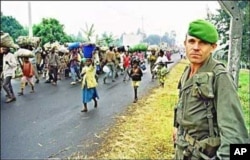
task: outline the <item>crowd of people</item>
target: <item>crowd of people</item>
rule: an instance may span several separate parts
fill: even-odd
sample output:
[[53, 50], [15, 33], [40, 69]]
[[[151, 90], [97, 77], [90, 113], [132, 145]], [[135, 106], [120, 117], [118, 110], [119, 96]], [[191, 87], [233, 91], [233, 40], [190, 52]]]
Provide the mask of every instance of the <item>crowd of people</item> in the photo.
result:
[[[131, 52], [127, 50], [114, 47], [110, 47], [105, 52], [96, 46], [92, 54], [92, 58], [84, 58], [83, 50], [81, 46], [68, 50], [68, 52], [61, 52], [56, 46], [52, 46], [49, 50], [39, 46], [35, 47], [28, 46], [23, 48], [31, 51], [35, 56], [31, 58], [25, 57], [15, 57], [13, 53], [11, 53], [11, 47], [1, 46], [1, 53], [3, 56], [3, 88], [6, 93], [6, 104], [17, 100], [12, 87], [11, 81], [16, 73], [17, 68], [20, 68], [21, 73], [20, 90], [17, 96], [21, 96], [25, 94], [25, 87], [29, 85], [31, 89], [30, 92], [35, 93], [35, 84], [40, 83], [42, 78], [45, 83], [50, 83], [54, 86], [57, 86], [57, 80], [72, 79], [70, 85], [75, 85], [78, 83], [83, 83], [84, 75], [91, 75], [89, 74], [84, 74], [86, 70], [86, 66], [89, 66], [90, 59], [94, 67], [94, 76], [97, 84], [99, 81], [99, 75], [104, 74], [102, 81], [105, 85], [109, 81], [115, 82], [118, 75], [123, 76], [123, 81], [126, 82], [132, 80], [132, 85], [134, 88], [134, 102], [138, 100], [137, 91], [144, 70], [146, 70], [146, 63], [150, 63], [150, 69], [152, 76], [152, 81], [157, 77], [161, 86], [164, 86], [165, 77], [168, 72], [167, 65], [168, 63], [167, 54], [162, 50], [157, 51], [152, 49], [149, 54], [141, 51]], [[139, 78], [134, 75], [138, 73], [140, 78]], [[86, 107], [81, 111], [87, 111]]]
[[[236, 87], [231, 75], [223, 64], [215, 60], [211, 55], [217, 46], [218, 36], [218, 32], [214, 25], [207, 21], [203, 20], [190, 21], [187, 34], [184, 42], [186, 55], [181, 50], [180, 57], [188, 59], [190, 63], [184, 71], [179, 81], [178, 87], [179, 91], [179, 100], [175, 108], [173, 138], [175, 149], [175, 154], [174, 159], [190, 160], [195, 159], [229, 159], [230, 155], [230, 144], [242, 144], [247, 143], [249, 137], [244, 119], [243, 113]], [[26, 58], [16, 60], [15, 56], [10, 51], [10, 46], [1, 46], [2, 68], [3, 88], [6, 93], [6, 103], [17, 101], [11, 84], [11, 80], [19, 63], [22, 69], [21, 88], [19, 95], [23, 95], [26, 84], [30, 84], [32, 93], [35, 93], [35, 84], [32, 79], [36, 77], [36, 83], [39, 83], [40, 76], [35, 74], [40, 74], [47, 80], [44, 82], [57, 86], [57, 80], [69, 77], [72, 79], [71, 86], [81, 81], [83, 107], [81, 112], [88, 112], [87, 103], [94, 100], [94, 107], [98, 106], [97, 100], [99, 97], [97, 89], [98, 79], [99, 74], [104, 73], [103, 82], [105, 84], [109, 78], [114, 82], [119, 73], [124, 76], [122, 81], [132, 80], [132, 84], [134, 91], [134, 103], [138, 101], [137, 91], [143, 76], [143, 70], [145, 70], [145, 62], [149, 63], [152, 80], [158, 78], [160, 86], [164, 86], [166, 74], [169, 72], [168, 65], [171, 61], [171, 53], [160, 50], [157, 52], [153, 49], [149, 55], [139, 51], [132, 53], [125, 50], [120, 50], [114, 47], [110, 47], [106, 52], [102, 52], [98, 47], [94, 50], [92, 58], [84, 58], [81, 48], [75, 48], [63, 54], [53, 47], [48, 51], [41, 47], [31, 49], [36, 55], [32, 63], [30, 59]]]

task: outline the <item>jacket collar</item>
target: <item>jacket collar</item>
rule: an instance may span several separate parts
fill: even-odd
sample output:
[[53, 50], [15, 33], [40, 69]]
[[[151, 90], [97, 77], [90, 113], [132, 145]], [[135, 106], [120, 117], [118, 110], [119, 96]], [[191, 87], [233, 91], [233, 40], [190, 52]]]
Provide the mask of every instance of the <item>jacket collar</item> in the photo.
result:
[[[183, 90], [193, 85], [193, 78], [194, 76], [190, 78], [189, 79], [189, 74], [191, 69], [190, 64], [188, 68], [186, 71], [185, 71], [181, 79], [181, 89]], [[213, 69], [209, 66], [214, 66], [215, 62], [216, 63], [212, 56], [212, 54], [211, 54], [204, 63], [201, 67], [202, 68], [199, 68], [196, 74], [203, 72], [211, 72], [211, 69]]]

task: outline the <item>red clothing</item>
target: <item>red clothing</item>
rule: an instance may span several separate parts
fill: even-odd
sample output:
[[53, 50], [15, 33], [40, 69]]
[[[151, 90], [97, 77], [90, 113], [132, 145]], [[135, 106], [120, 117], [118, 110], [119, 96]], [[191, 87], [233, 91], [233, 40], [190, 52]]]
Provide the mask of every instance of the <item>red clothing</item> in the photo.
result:
[[32, 77], [34, 74], [32, 66], [33, 65], [29, 62], [24, 62], [22, 67], [23, 75], [23, 76]]
[[128, 68], [130, 65], [130, 56], [124, 56], [123, 59], [123, 64], [124, 68]]

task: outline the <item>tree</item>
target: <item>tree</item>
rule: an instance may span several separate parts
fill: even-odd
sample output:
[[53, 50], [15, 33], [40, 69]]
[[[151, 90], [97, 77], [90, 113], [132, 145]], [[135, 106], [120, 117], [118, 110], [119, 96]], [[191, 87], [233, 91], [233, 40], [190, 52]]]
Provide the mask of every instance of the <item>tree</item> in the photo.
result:
[[80, 30], [76, 36], [72, 34], [70, 36], [74, 42], [84, 42], [88, 40], [84, 39], [82, 33], [81, 34]]
[[170, 36], [170, 47], [174, 47], [176, 43], [176, 32], [173, 30], [172, 29]]
[[160, 44], [161, 38], [160, 36], [155, 34], [153, 34], [149, 35], [146, 39], [145, 37], [144, 42], [148, 43], [150, 45], [156, 45]]
[[164, 42], [168, 44], [169, 46], [171, 42], [170, 40], [169, 33], [167, 32], [162, 36], [161, 41], [162, 42]]
[[82, 29], [81, 29], [85, 35], [87, 37], [85, 37], [89, 43], [90, 41], [91, 43], [91, 39], [94, 35], [95, 30], [94, 29], [94, 25], [93, 23], [89, 29], [87, 22], [85, 25], [86, 28], [84, 29], [86, 30]]
[[108, 34], [105, 32], [102, 34], [102, 36], [100, 40], [102, 45], [105, 46], [113, 46], [115, 41], [115, 39], [112, 33]]
[[87, 40], [83, 38], [81, 31], [80, 33], [79, 31], [77, 35], [71, 34], [69, 35], [71, 38], [73, 42], [86, 42]]
[[228, 64], [229, 72], [231, 72], [234, 78], [234, 80], [237, 87], [238, 85], [239, 74], [240, 58], [242, 46], [242, 37], [243, 29], [242, 24], [243, 24], [241, 11], [237, 5], [237, 2], [233, 1], [219, 1], [219, 2], [221, 6], [230, 16], [231, 17], [230, 22], [230, 29], [231, 33], [229, 38], [230, 42], [229, 49]]
[[228, 54], [227, 56], [229, 46], [228, 41], [229, 41], [229, 37], [230, 21], [230, 17], [223, 9], [219, 9], [217, 10], [218, 14], [214, 14], [208, 15], [208, 17], [206, 19], [215, 25], [217, 29], [219, 36], [220, 39], [219, 46], [223, 46], [221, 50], [224, 50], [224, 52], [220, 51], [216, 52], [214, 56], [217, 56], [217, 54], [221, 54], [218, 56], [224, 60], [227, 60]]
[[[215, 18], [208, 17], [208, 19], [212, 20], [211, 22], [215, 24], [217, 26], [220, 36], [223, 35], [222, 39], [222, 43], [230, 42], [225, 47], [226, 50], [228, 50], [228, 63], [228, 67], [229, 71], [233, 74], [234, 80], [237, 86], [238, 86], [238, 81], [240, 61], [245, 61], [249, 62], [249, 37], [250, 33], [249, 28], [249, 2], [247, 1], [218, 1], [221, 6], [223, 10], [219, 11], [219, 15]], [[226, 31], [230, 31], [230, 33], [228, 32]]]
[[[225, 51], [223, 55], [220, 57], [223, 57], [223, 60], [227, 60], [229, 48], [229, 43], [230, 19], [230, 15], [228, 15], [226, 11], [222, 9], [218, 9], [217, 12], [219, 13], [215, 14], [212, 14], [208, 15], [206, 19], [215, 25], [218, 29], [219, 37], [220, 37], [220, 41], [219, 45], [224, 45], [224, 47], [220, 50], [224, 50]], [[250, 3], [247, 1], [239, 1], [238, 5], [241, 9], [243, 12], [243, 32], [244, 34], [242, 36], [242, 50], [240, 60], [245, 62], [249, 62], [249, 54], [247, 53], [250, 53], [249, 47], [250, 39], [249, 40], [250, 35], [249, 26], [250, 23], [249, 18], [250, 20], [249, 13], [249, 5], [246, 3]]]
[[7, 16], [3, 15], [2, 11], [1, 13], [1, 29], [3, 32], [7, 32], [12, 37], [14, 41], [18, 38], [16, 37], [23, 36], [27, 36], [28, 34], [28, 29], [23, 27], [15, 18], [11, 16]]
[[53, 18], [47, 18], [49, 19], [43, 18], [41, 23], [38, 24], [33, 26], [33, 30], [34, 36], [36, 36], [41, 37], [42, 41], [42, 45], [43, 45], [48, 42], [52, 43], [53, 42], [58, 41], [61, 43], [71, 42], [72, 40], [72, 38], [65, 33], [64, 30], [64, 25], [60, 24], [59, 21]]

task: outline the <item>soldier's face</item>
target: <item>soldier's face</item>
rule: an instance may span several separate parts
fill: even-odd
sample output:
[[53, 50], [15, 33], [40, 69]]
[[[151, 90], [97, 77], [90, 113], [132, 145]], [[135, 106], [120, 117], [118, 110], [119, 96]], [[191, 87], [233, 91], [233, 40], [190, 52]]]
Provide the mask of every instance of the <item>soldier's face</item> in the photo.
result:
[[194, 64], [203, 64], [203, 63], [210, 55], [216, 49], [217, 45], [218, 44], [211, 44], [201, 40], [195, 37], [187, 35], [186, 39], [184, 43], [186, 50], [186, 55], [190, 62]]

